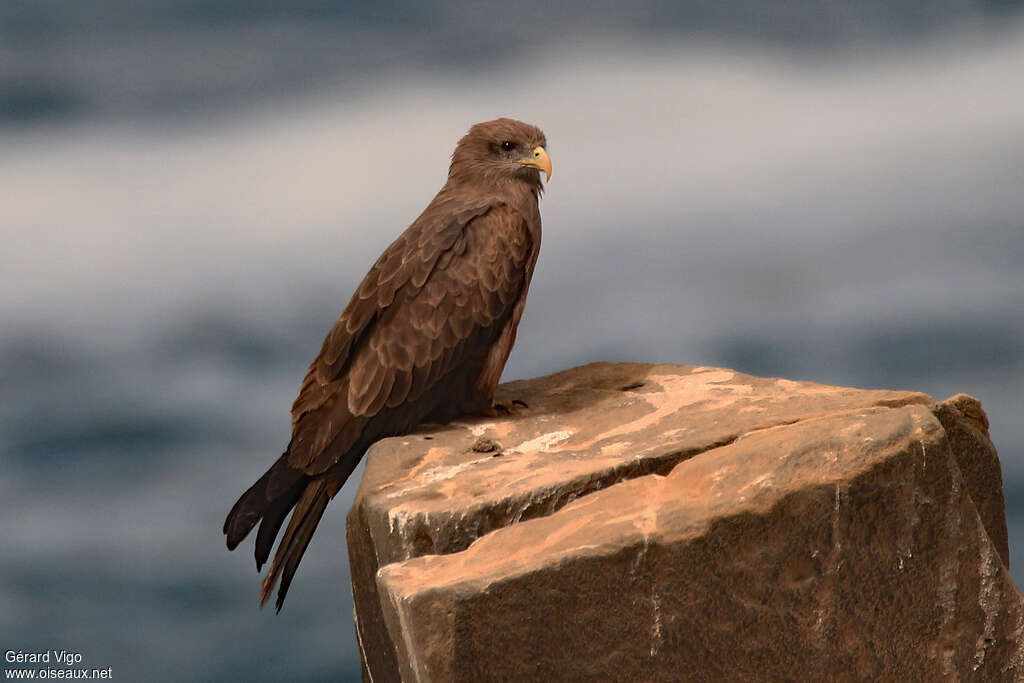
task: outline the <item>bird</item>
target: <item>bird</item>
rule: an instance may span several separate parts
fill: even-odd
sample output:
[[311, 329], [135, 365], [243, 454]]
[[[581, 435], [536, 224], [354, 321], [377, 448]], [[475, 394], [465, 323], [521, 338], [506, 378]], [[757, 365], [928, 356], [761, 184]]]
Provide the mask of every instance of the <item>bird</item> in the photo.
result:
[[338, 493], [370, 445], [381, 438], [406, 434], [422, 423], [445, 423], [460, 415], [500, 415], [504, 406], [494, 405], [494, 394], [515, 340], [541, 243], [539, 200], [553, 169], [541, 129], [513, 119], [502, 118], [473, 125], [455, 146], [445, 184], [416, 220], [388, 246], [367, 273], [324, 340], [320, 352], [310, 365], [291, 409], [291, 438], [283, 453], [232, 507], [222, 528], [231, 551], [259, 524], [254, 549], [257, 571], [262, 570], [286, 517], [292, 513], [259, 592], [260, 608], [266, 604], [279, 582], [275, 611], [280, 611], [298, 566], [329, 501]]

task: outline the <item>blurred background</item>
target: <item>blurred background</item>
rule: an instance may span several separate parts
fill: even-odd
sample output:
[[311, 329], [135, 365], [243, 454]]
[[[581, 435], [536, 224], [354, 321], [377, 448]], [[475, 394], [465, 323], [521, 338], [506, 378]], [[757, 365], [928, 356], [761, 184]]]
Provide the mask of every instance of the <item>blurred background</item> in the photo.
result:
[[440, 3], [202, 0], [8, 0], [0, 5], [0, 449], [0, 642], [4, 649], [77, 651], [87, 667], [111, 667], [116, 680], [359, 680], [343, 528], [354, 482], [333, 502], [303, 562], [282, 614], [258, 610], [250, 541], [229, 555], [219, 531], [227, 509], [287, 444], [291, 404], [308, 361], [369, 265], [441, 188], [453, 145], [472, 123], [506, 115], [540, 125], [547, 134], [556, 172], [542, 203], [546, 239], [505, 380], [535, 376], [595, 360], [664, 361], [728, 366], [745, 372], [856, 386], [922, 390], [940, 399], [962, 390], [982, 398], [1003, 463], [1015, 578], [1024, 582], [1024, 127], [1024, 17], [1019, 3], [999, 0], [742, 2]]

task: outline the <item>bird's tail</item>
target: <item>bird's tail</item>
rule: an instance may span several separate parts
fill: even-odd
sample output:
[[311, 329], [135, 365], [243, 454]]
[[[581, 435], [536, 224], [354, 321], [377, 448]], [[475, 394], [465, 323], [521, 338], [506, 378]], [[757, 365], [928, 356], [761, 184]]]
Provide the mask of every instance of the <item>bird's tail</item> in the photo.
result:
[[[360, 457], [347, 457], [323, 474], [312, 476], [289, 465], [287, 450], [239, 499], [228, 514], [223, 528], [228, 549], [232, 550], [249, 534], [256, 524], [260, 524], [255, 545], [255, 558], [258, 571], [267, 560], [285, 518], [292, 513], [287, 529], [279, 544], [269, 571], [262, 584], [260, 595], [260, 606], [265, 605], [276, 584], [281, 581], [275, 607], [280, 611], [294, 574], [329, 501], [340, 489], [359, 461]], [[360, 454], [364, 449], [361, 445], [352, 452]]]
[[256, 569], [260, 569], [269, 555], [269, 551], [284, 519], [298, 500], [309, 478], [301, 471], [288, 466], [288, 455], [287, 450], [238, 500], [228, 514], [223, 527], [228, 549], [233, 550], [250, 532], [255, 525], [262, 520], [256, 543]]
[[275, 604], [276, 610], [280, 611], [295, 572], [330, 499], [339, 487], [330, 487], [328, 481], [321, 477], [308, 482], [299, 497], [285, 533], [278, 547], [269, 571], [262, 583], [260, 594], [260, 607], [265, 606], [276, 584], [280, 579], [280, 586]]

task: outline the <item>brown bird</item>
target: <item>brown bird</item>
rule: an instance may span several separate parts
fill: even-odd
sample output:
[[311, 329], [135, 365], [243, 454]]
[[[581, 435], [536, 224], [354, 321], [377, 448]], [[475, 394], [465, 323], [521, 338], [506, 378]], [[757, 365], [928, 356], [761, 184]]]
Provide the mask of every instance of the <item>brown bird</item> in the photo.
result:
[[495, 415], [493, 396], [516, 335], [541, 242], [541, 221], [537, 202], [542, 192], [540, 170], [550, 179], [552, 169], [543, 132], [533, 126], [505, 118], [474, 125], [458, 144], [452, 156], [447, 182], [419, 217], [378, 258], [339, 317], [310, 366], [292, 408], [292, 437], [282, 456], [236, 502], [223, 525], [230, 551], [260, 522], [255, 545], [257, 570], [263, 567], [285, 518], [293, 512], [261, 588], [260, 605], [264, 605], [280, 579], [276, 605], [279, 612], [302, 556], [330, 499], [339, 491], [373, 441], [408, 432], [422, 422], [443, 423], [464, 414]]

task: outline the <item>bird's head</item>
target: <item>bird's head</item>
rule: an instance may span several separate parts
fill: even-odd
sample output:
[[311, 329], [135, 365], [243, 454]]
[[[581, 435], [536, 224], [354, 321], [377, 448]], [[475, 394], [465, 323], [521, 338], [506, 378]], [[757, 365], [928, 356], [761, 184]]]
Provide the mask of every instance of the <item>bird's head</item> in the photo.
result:
[[498, 184], [514, 181], [525, 182], [539, 190], [541, 186], [539, 174], [543, 170], [549, 180], [552, 173], [551, 161], [546, 150], [546, 139], [541, 130], [536, 127], [513, 119], [503, 118], [473, 125], [469, 131], [459, 142], [453, 154], [449, 174], [449, 180], [472, 180]]

